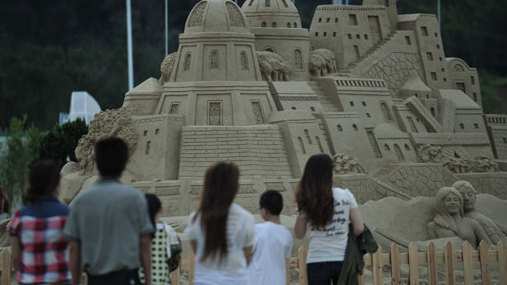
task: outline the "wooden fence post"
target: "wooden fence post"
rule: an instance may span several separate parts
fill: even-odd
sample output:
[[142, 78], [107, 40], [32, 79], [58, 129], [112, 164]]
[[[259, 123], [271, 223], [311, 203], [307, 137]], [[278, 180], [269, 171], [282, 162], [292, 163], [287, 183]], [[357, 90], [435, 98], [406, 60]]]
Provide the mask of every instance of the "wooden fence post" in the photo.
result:
[[6, 249], [5, 248], [2, 254], [2, 284], [10, 284], [11, 280], [12, 265], [11, 260], [11, 253]]
[[409, 284], [412, 285], [418, 285], [419, 283], [419, 266], [418, 251], [417, 244], [413, 242], [412, 241], [409, 245], [408, 251], [409, 267]]
[[481, 271], [482, 285], [490, 285], [491, 283], [491, 277], [489, 261], [489, 245], [483, 240], [482, 240], [479, 245], [479, 254]]
[[376, 285], [382, 285], [383, 283], [383, 277], [382, 266], [383, 268], [382, 259], [382, 248], [379, 246], [378, 250], [373, 254], [372, 271], [373, 269], [373, 284]]
[[298, 249], [298, 258], [299, 278], [299, 284], [302, 285], [306, 285], [308, 284], [307, 279], [306, 260], [307, 256], [307, 251], [306, 247], [303, 246]]
[[463, 255], [464, 273], [464, 277], [465, 285], [472, 285], [474, 284], [473, 271], [472, 250], [472, 246], [466, 240], [463, 244]]
[[435, 245], [431, 241], [427, 246], [426, 254], [426, 258], [428, 271], [428, 284], [431, 285], [437, 285], [438, 278], [437, 277], [437, 267], [436, 258]]
[[179, 285], [180, 283], [180, 273], [181, 263], [180, 261], [180, 265], [177, 269], [170, 273], [170, 277], [171, 283], [173, 285]]
[[192, 285], [193, 285], [195, 264], [195, 258], [193, 250], [190, 250], [189, 257], [189, 284]]
[[391, 268], [392, 284], [396, 284], [397, 285], [401, 283], [400, 270], [399, 251], [399, 247], [396, 243], [392, 242], [391, 244], [390, 255]]
[[504, 240], [501, 240], [497, 246], [498, 258], [499, 266], [499, 284], [507, 284], [507, 246]]
[[452, 245], [452, 243], [448, 241], [445, 247], [444, 258], [446, 274], [446, 284], [449, 285], [453, 285], [455, 284], [454, 271], [454, 253]]

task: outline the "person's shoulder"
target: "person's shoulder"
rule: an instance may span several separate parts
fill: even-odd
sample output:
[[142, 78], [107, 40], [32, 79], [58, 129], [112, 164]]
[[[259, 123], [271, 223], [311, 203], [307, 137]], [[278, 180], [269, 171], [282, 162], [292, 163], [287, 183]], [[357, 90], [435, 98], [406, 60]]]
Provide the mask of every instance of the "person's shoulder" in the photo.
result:
[[354, 197], [354, 196], [351, 191], [347, 188], [333, 187], [333, 194], [334, 196], [343, 197]]
[[254, 222], [255, 220], [253, 214], [252, 214], [241, 206], [239, 204], [233, 203], [231, 206], [230, 210], [232, 214], [242, 219]]

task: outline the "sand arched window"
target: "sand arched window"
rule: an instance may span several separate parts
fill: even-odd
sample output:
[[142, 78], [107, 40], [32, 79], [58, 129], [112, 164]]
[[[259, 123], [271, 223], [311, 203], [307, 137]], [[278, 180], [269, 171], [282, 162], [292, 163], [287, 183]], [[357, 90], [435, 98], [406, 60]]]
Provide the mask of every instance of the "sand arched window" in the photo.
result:
[[270, 6], [271, 2], [270, 0], [265, 0], [265, 7], [270, 7], [271, 5]]
[[303, 62], [302, 53], [300, 49], [296, 49], [294, 52], [294, 65], [296, 69], [303, 69]]
[[243, 50], [240, 54], [240, 60], [241, 66], [241, 70], [249, 70], [249, 67], [247, 53], [244, 51]]
[[276, 22], [272, 22], [272, 27], [275, 28], [277, 27], [277, 23]]
[[188, 71], [190, 69], [191, 61], [191, 54], [189, 53], [187, 53], [185, 57], [184, 64], [184, 71]]
[[266, 22], [262, 22], [261, 27], [266, 27], [267, 25], [267, 23]]
[[398, 161], [405, 161], [405, 158], [401, 149], [398, 144], [394, 144], [394, 148], [397, 158]]
[[292, 25], [289, 21], [287, 24], [287, 28], [292, 28]]
[[385, 119], [388, 121], [390, 121], [392, 120], [392, 116], [390, 111], [389, 108], [385, 102], [382, 102], [381, 105], [381, 109]]
[[219, 69], [219, 58], [218, 51], [216, 50], [212, 50], [210, 54], [210, 69]]

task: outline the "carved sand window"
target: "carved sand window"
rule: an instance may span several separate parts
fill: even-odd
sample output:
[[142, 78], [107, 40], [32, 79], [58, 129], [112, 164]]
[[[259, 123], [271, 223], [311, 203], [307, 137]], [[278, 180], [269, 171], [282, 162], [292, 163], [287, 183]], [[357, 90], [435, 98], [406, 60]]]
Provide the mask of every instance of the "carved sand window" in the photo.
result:
[[155, 131], [155, 135], [158, 135], [160, 130], [161, 129], [156, 129]]
[[434, 107], [431, 107], [430, 110], [433, 116], [434, 118], [436, 114], [435, 109]]
[[147, 131], [146, 129], [143, 133], [144, 136], [147, 136]]
[[503, 137], [503, 140], [504, 144], [507, 144], [507, 138], [505, 137]]
[[209, 102], [208, 105], [208, 125], [222, 125], [222, 102]]
[[401, 149], [398, 144], [394, 144], [394, 148], [397, 158], [398, 161], [405, 161], [405, 158], [403, 154]]
[[386, 103], [384, 102], [382, 102], [381, 105], [381, 109], [384, 116], [387, 121], [391, 121], [392, 120], [392, 116], [390, 111]]
[[272, 27], [275, 28], [277, 27], [277, 23], [276, 22], [272, 22]]
[[189, 53], [187, 53], [185, 57], [184, 64], [184, 71], [188, 71], [190, 69], [191, 61], [191, 54]]
[[353, 126], [354, 131], [358, 131], [358, 128], [356, 124], [351, 125]]
[[285, 7], [288, 7], [288, 5], [286, 1], [287, 0], [282, 0], [283, 3]]
[[342, 126], [338, 124], [337, 127], [338, 131], [340, 132], [344, 131], [343, 130]]
[[257, 124], [265, 124], [264, 113], [263, 115], [261, 104], [259, 101], [252, 101], [251, 103], [253, 111], [256, 121]]
[[179, 103], [171, 103], [169, 114], [177, 114], [179, 109]]
[[386, 143], [384, 146], [385, 151], [390, 151], [390, 148], [388, 144]]
[[210, 54], [210, 69], [219, 69], [219, 58], [218, 51], [216, 50], [212, 50]]
[[298, 137], [298, 139], [301, 149], [304, 155], [305, 153], [306, 155], [306, 152], [303, 141], [301, 137]]
[[243, 50], [240, 54], [240, 58], [241, 68], [243, 70], [249, 70], [249, 67], [247, 53], [244, 51]]
[[261, 27], [266, 27], [267, 25], [267, 23], [266, 22], [262, 22]]
[[312, 144], [311, 137], [310, 137], [308, 129], [304, 129], [304, 132], [306, 137], [309, 144]]
[[249, 4], [248, 5], [248, 6], [252, 6], [252, 5], [254, 1], [255, 0], [250, 0]]
[[151, 147], [151, 141], [147, 141], [146, 145], [145, 154], [145, 155], [149, 155]]
[[349, 14], [349, 24], [352, 25], [358, 25], [357, 15], [355, 14]]
[[406, 151], [410, 151], [410, 148], [408, 144], [405, 144], [404, 147]]
[[423, 36], [428, 36], [428, 28], [426, 26], [422, 26], [421, 28], [421, 32]]
[[297, 28], [298, 26], [296, 22], [294, 22], [294, 28]]
[[295, 68], [298, 69], [303, 69], [303, 61], [302, 54], [301, 50], [297, 49], [294, 52]]
[[265, 0], [265, 5], [266, 7], [270, 7], [271, 6], [270, 3], [271, 5], [270, 1], [271, 0]]
[[291, 28], [292, 26], [290, 22], [287, 23], [287, 28]]

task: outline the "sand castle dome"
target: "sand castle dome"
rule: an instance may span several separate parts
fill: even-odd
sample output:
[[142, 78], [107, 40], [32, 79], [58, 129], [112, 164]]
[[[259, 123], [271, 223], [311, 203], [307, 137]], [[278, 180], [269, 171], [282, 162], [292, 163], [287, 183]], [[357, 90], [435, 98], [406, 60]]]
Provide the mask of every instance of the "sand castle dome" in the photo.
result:
[[250, 33], [246, 25], [246, 19], [238, 5], [230, 0], [202, 0], [195, 5], [187, 19], [184, 32], [187, 33], [211, 32], [218, 33], [229, 32]]
[[301, 23], [300, 16], [296, 7], [291, 0], [246, 0], [241, 8], [247, 17], [249, 27], [285, 28], [301, 28]]

